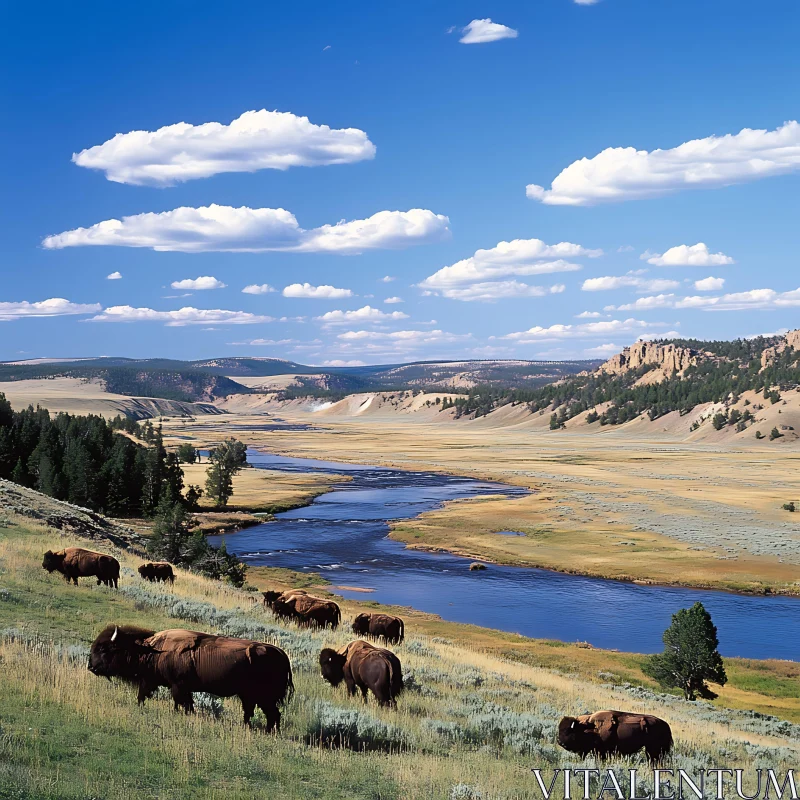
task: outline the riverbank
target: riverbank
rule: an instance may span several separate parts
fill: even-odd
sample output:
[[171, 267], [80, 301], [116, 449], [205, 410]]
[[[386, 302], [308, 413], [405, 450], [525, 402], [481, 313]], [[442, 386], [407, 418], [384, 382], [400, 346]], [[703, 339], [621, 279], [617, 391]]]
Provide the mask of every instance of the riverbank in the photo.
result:
[[[236, 427], [253, 426], [246, 438], [252, 446], [287, 455], [469, 476], [529, 488], [533, 494], [523, 498], [487, 498], [447, 504], [445, 508], [393, 526], [392, 536], [412, 547], [446, 551], [514, 566], [533, 566], [574, 574], [653, 584], [792, 595], [800, 593], [800, 522], [781, 505], [800, 496], [800, 473], [797, 469], [798, 454], [787, 448], [769, 454], [638, 438], [617, 430], [596, 437], [566, 432], [543, 433], [402, 423], [317, 420], [311, 414], [288, 413], [291, 422], [314, 422], [318, 429], [258, 431], [264, 417], [236, 417]], [[187, 424], [172, 419], [164, 429], [207, 443], [226, 437], [230, 420], [205, 418]], [[497, 535], [508, 530], [525, 534], [517, 537]]]

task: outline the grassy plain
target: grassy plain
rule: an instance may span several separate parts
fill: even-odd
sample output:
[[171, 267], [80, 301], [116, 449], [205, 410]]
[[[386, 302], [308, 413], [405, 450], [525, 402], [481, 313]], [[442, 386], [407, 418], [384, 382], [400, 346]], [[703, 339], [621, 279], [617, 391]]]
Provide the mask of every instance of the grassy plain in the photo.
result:
[[[420, 422], [398, 416], [369, 419], [320, 417], [290, 408], [279, 413], [288, 420], [314, 423], [315, 430], [259, 430], [265, 416], [204, 417], [188, 422], [169, 420], [164, 429], [208, 443], [224, 438], [234, 421], [238, 436], [254, 446], [289, 455], [447, 472], [524, 486], [533, 492], [525, 498], [485, 498], [448, 504], [445, 508], [394, 525], [392, 535], [414, 547], [446, 549], [472, 557], [613, 578], [758, 592], [769, 591], [800, 594], [800, 519], [781, 508], [789, 500], [800, 501], [800, 452], [793, 446], [748, 449], [738, 441], [728, 445], [680, 441], [667, 433], [623, 428], [596, 433], [484, 427], [476, 423]], [[518, 537], [496, 535], [509, 529], [525, 534]], [[244, 436], [240, 429], [249, 424], [254, 428]]]
[[[732, 765], [748, 770], [767, 762], [776, 769], [797, 766], [800, 726], [752, 714], [753, 709], [800, 721], [800, 677], [795, 664], [726, 660], [732, 682], [715, 704], [693, 703], [651, 692], [640, 671], [641, 656], [592, 650], [447, 623], [425, 615], [407, 612], [407, 641], [397, 648], [409, 684], [396, 713], [346, 698], [343, 689], [333, 690], [320, 679], [315, 656], [324, 644], [339, 645], [350, 638], [347, 632], [309, 632], [276, 622], [248, 593], [179, 570], [174, 587], [146, 585], [134, 572], [139, 559], [115, 550], [123, 566], [119, 592], [83, 580], [77, 589], [40, 569], [42, 550], [82, 542], [12, 515], [0, 522], [0, 778], [0, 796], [18, 798], [250, 798], [263, 795], [285, 798], [356, 798], [536, 797], [530, 767], [594, 766], [574, 759], [554, 746], [554, 726], [562, 714], [609, 707], [652, 712], [670, 721], [676, 740], [673, 763], [689, 770]], [[164, 695], [138, 708], [133, 689], [97, 678], [86, 670], [87, 646], [107, 622], [134, 623], [160, 628], [187, 627], [251, 636], [281, 644], [293, 660], [297, 694], [285, 710], [282, 733], [275, 736], [241, 727], [239, 701], [200, 698], [198, 715], [175, 714]], [[345, 736], [348, 746], [325, 746], [320, 737]], [[284, 571], [261, 577], [290, 584], [295, 578]], [[345, 602], [344, 618], [372, 604]], [[643, 763], [627, 759], [625, 767]]]

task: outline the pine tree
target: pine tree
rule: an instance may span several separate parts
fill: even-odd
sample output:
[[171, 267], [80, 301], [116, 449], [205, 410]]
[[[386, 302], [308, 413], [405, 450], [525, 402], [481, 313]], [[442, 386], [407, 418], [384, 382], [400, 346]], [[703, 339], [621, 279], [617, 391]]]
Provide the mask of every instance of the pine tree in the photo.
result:
[[246, 463], [246, 446], [242, 443], [232, 438], [225, 441], [209, 452], [209, 466], [207, 470], [206, 493], [215, 503], [216, 507], [225, 507], [233, 493], [232, 479]]
[[681, 689], [686, 700], [694, 701], [699, 697], [712, 700], [718, 696], [707, 686], [706, 680], [723, 686], [728, 681], [722, 660], [717, 648], [719, 644], [717, 632], [710, 615], [701, 603], [697, 602], [689, 609], [682, 609], [672, 616], [672, 624], [663, 634], [665, 649], [663, 653], [651, 656], [643, 667], [645, 673], [657, 680], [662, 687]]

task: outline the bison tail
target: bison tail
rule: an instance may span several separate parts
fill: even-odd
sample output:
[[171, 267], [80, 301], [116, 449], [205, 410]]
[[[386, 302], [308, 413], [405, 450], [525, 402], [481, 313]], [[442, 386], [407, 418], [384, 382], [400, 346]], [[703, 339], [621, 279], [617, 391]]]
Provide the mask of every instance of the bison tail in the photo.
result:
[[404, 640], [404, 623], [402, 619], [400, 621], [400, 630], [399, 635], [398, 644], [403, 642]]
[[293, 680], [293, 674], [291, 664], [288, 664], [288, 671], [286, 688], [282, 700], [283, 703], [287, 703], [291, 701], [294, 695], [295, 691]]

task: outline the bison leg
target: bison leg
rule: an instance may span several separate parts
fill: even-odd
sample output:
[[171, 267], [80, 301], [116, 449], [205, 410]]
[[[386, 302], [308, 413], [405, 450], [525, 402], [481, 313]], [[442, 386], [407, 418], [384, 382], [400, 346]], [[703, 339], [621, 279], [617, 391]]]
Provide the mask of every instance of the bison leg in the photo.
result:
[[259, 702], [258, 705], [266, 717], [267, 721], [267, 731], [280, 730], [281, 714], [276, 704], [269, 702]]
[[251, 721], [255, 710], [256, 702], [248, 698], [240, 697], [242, 704], [244, 718], [243, 721], [245, 725], [251, 726]]
[[179, 686], [174, 686], [170, 688], [174, 703], [174, 707], [176, 711], [182, 708], [186, 714], [194, 713], [194, 705], [192, 693]]

